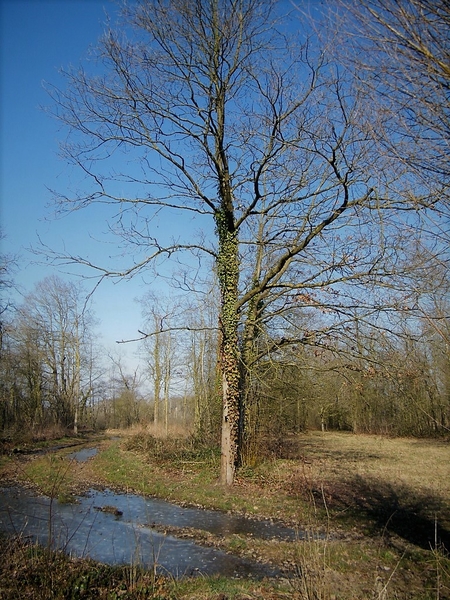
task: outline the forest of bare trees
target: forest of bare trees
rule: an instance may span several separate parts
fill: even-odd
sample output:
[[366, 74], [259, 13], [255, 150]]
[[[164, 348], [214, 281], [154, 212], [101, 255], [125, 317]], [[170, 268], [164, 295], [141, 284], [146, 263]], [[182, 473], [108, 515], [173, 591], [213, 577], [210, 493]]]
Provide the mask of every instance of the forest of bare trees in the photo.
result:
[[[142, 328], [138, 342], [145, 369], [130, 375], [118, 360], [99, 358], [94, 339], [95, 320], [82, 289], [55, 276], [39, 283], [20, 306], [2, 306], [0, 427], [4, 430], [53, 424], [69, 428], [129, 426], [138, 422], [181, 423], [201, 438], [222, 447], [221, 482], [232, 485], [237, 467], [256, 462], [262, 451], [277, 451], [277, 439], [290, 433], [315, 428], [418, 436], [447, 435], [450, 428], [449, 273], [450, 8], [445, 0], [369, 0], [337, 3], [308, 15], [292, 3], [253, 0], [161, 1], [142, 0], [125, 8], [120, 26], [107, 28], [97, 50], [103, 66], [97, 73], [80, 68], [65, 72], [67, 88], [51, 90], [56, 116], [68, 130], [64, 156], [88, 177], [83, 191], [58, 190], [54, 200], [62, 213], [97, 203], [120, 207], [114, 229], [134, 253], [129, 265], [121, 271], [76, 255], [50, 255], [55, 263], [82, 263], [102, 277], [121, 278], [144, 273], [172, 279], [174, 294], [164, 300], [149, 292], [142, 300]], [[198, 222], [198, 237], [172, 238], [169, 224], [173, 214]], [[129, 153], [122, 172], [108, 162], [122, 152]], [[1, 285], [8, 286], [13, 263], [6, 256]], [[167, 229], [153, 227], [156, 216], [164, 224]]]

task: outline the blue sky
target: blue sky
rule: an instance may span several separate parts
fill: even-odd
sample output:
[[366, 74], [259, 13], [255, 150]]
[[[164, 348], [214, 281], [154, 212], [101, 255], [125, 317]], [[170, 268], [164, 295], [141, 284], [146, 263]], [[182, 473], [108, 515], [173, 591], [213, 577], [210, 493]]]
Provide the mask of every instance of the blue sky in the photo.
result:
[[[2, 243], [2, 252], [19, 256], [19, 269], [15, 276], [15, 280], [22, 294], [30, 292], [36, 282], [53, 273], [68, 277], [50, 265], [37, 264], [37, 258], [28, 251], [29, 246], [38, 246], [38, 236], [47, 244], [56, 248], [66, 247], [69, 252], [82, 255], [89, 254], [97, 258], [104, 253], [114, 254], [110, 246], [93, 241], [92, 237], [100, 238], [107, 227], [104, 215], [96, 209], [81, 211], [63, 218], [52, 219], [51, 194], [47, 188], [68, 191], [71, 183], [71, 172], [58, 155], [58, 145], [62, 138], [58, 123], [43, 110], [51, 101], [44, 87], [44, 82], [63, 86], [63, 81], [58, 72], [60, 68], [78, 64], [87, 58], [90, 46], [95, 45], [102, 32], [107, 13], [113, 17], [117, 6], [109, 0], [0, 0], [1, 14], [0, 42], [1, 46], [1, 124], [0, 219], [3, 232], [7, 237]], [[141, 325], [141, 308], [135, 301], [135, 297], [142, 297], [146, 290], [142, 280], [138, 279], [118, 283], [104, 282], [95, 293], [93, 309], [101, 322], [99, 328], [106, 346], [127, 355], [127, 364], [135, 365], [136, 344], [116, 346], [115, 340], [134, 338]], [[95, 285], [93, 281], [88, 281], [87, 287]]]

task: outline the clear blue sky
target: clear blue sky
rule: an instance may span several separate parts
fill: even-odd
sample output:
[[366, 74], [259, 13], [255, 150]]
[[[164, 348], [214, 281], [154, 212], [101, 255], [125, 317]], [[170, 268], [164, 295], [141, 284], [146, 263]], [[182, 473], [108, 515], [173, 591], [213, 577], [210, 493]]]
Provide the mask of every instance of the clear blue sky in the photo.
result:
[[[106, 221], [99, 211], [81, 211], [59, 220], [51, 219], [51, 195], [48, 188], [64, 192], [70, 190], [70, 171], [58, 155], [58, 144], [62, 137], [58, 123], [40, 108], [52, 102], [44, 88], [44, 82], [59, 85], [64, 85], [58, 71], [61, 67], [76, 66], [87, 57], [90, 46], [95, 45], [102, 32], [107, 13], [114, 17], [116, 6], [111, 0], [0, 0], [1, 18], [0, 42], [1, 46], [1, 132], [0, 211], [1, 226], [6, 238], [2, 243], [2, 252], [19, 256], [19, 271], [14, 278], [24, 295], [32, 290], [36, 282], [53, 273], [62, 274], [51, 266], [36, 264], [37, 258], [27, 250], [31, 245], [38, 246], [38, 236], [46, 243], [56, 248], [66, 247], [70, 253], [98, 257], [105, 253], [114, 254], [113, 250], [101, 243], [93, 242], [91, 236], [99, 238], [106, 229]], [[140, 279], [115, 284], [105, 281], [94, 296], [94, 310], [101, 323], [99, 328], [108, 347], [125, 352], [133, 364], [137, 344], [116, 346], [115, 340], [134, 338], [141, 323], [140, 306], [133, 300], [143, 295], [146, 289]]]
[[[64, 81], [58, 69], [78, 65], [87, 59], [90, 47], [95, 46], [103, 31], [108, 14], [115, 23], [117, 3], [112, 0], [0, 0], [0, 59], [1, 93], [0, 116], [0, 223], [6, 238], [2, 243], [2, 252], [19, 256], [19, 271], [14, 278], [23, 295], [31, 291], [36, 283], [48, 275], [61, 273], [49, 264], [42, 265], [29, 250], [30, 246], [37, 247], [40, 239], [53, 249], [89, 258], [93, 262], [104, 264], [103, 260], [117, 254], [119, 240], [103, 235], [108, 228], [105, 213], [97, 205], [59, 219], [52, 219], [51, 189], [70, 195], [76, 177], [58, 155], [58, 146], [65, 136], [57, 122], [42, 109], [52, 102], [44, 87], [45, 83], [64, 88]], [[158, 291], [138, 278], [118, 283], [103, 282], [94, 295], [94, 310], [101, 323], [99, 329], [107, 346], [127, 353], [131, 360], [138, 344], [118, 345], [114, 341], [138, 337], [138, 329], [142, 327], [141, 306], [134, 301], [148, 291]], [[177, 235], [177, 231], [189, 236], [204, 224], [171, 218], [169, 223], [160, 223], [159, 234]], [[85, 285], [93, 287], [94, 281], [90, 280]]]

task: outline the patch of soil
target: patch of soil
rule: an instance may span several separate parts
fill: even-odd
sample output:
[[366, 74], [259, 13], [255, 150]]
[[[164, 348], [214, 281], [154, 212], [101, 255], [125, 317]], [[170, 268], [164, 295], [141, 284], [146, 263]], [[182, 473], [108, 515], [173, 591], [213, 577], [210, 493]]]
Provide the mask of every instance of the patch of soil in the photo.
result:
[[116, 507], [107, 505], [105, 506], [100, 507], [98, 506], [94, 506], [93, 509], [98, 511], [107, 513], [112, 514], [117, 517], [122, 516], [123, 512]]

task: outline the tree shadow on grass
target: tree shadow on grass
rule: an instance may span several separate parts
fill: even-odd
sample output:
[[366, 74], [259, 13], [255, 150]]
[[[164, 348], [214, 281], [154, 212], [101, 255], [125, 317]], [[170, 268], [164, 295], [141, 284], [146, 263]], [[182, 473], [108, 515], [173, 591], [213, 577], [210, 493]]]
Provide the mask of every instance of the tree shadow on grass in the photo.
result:
[[402, 484], [394, 484], [360, 476], [356, 476], [340, 482], [324, 484], [320, 489], [313, 489], [313, 494], [325, 499], [328, 509], [365, 527], [369, 526], [373, 533], [394, 534], [415, 545], [425, 549], [435, 548], [436, 543], [450, 552], [449, 508], [444, 500], [436, 495], [420, 493]]

